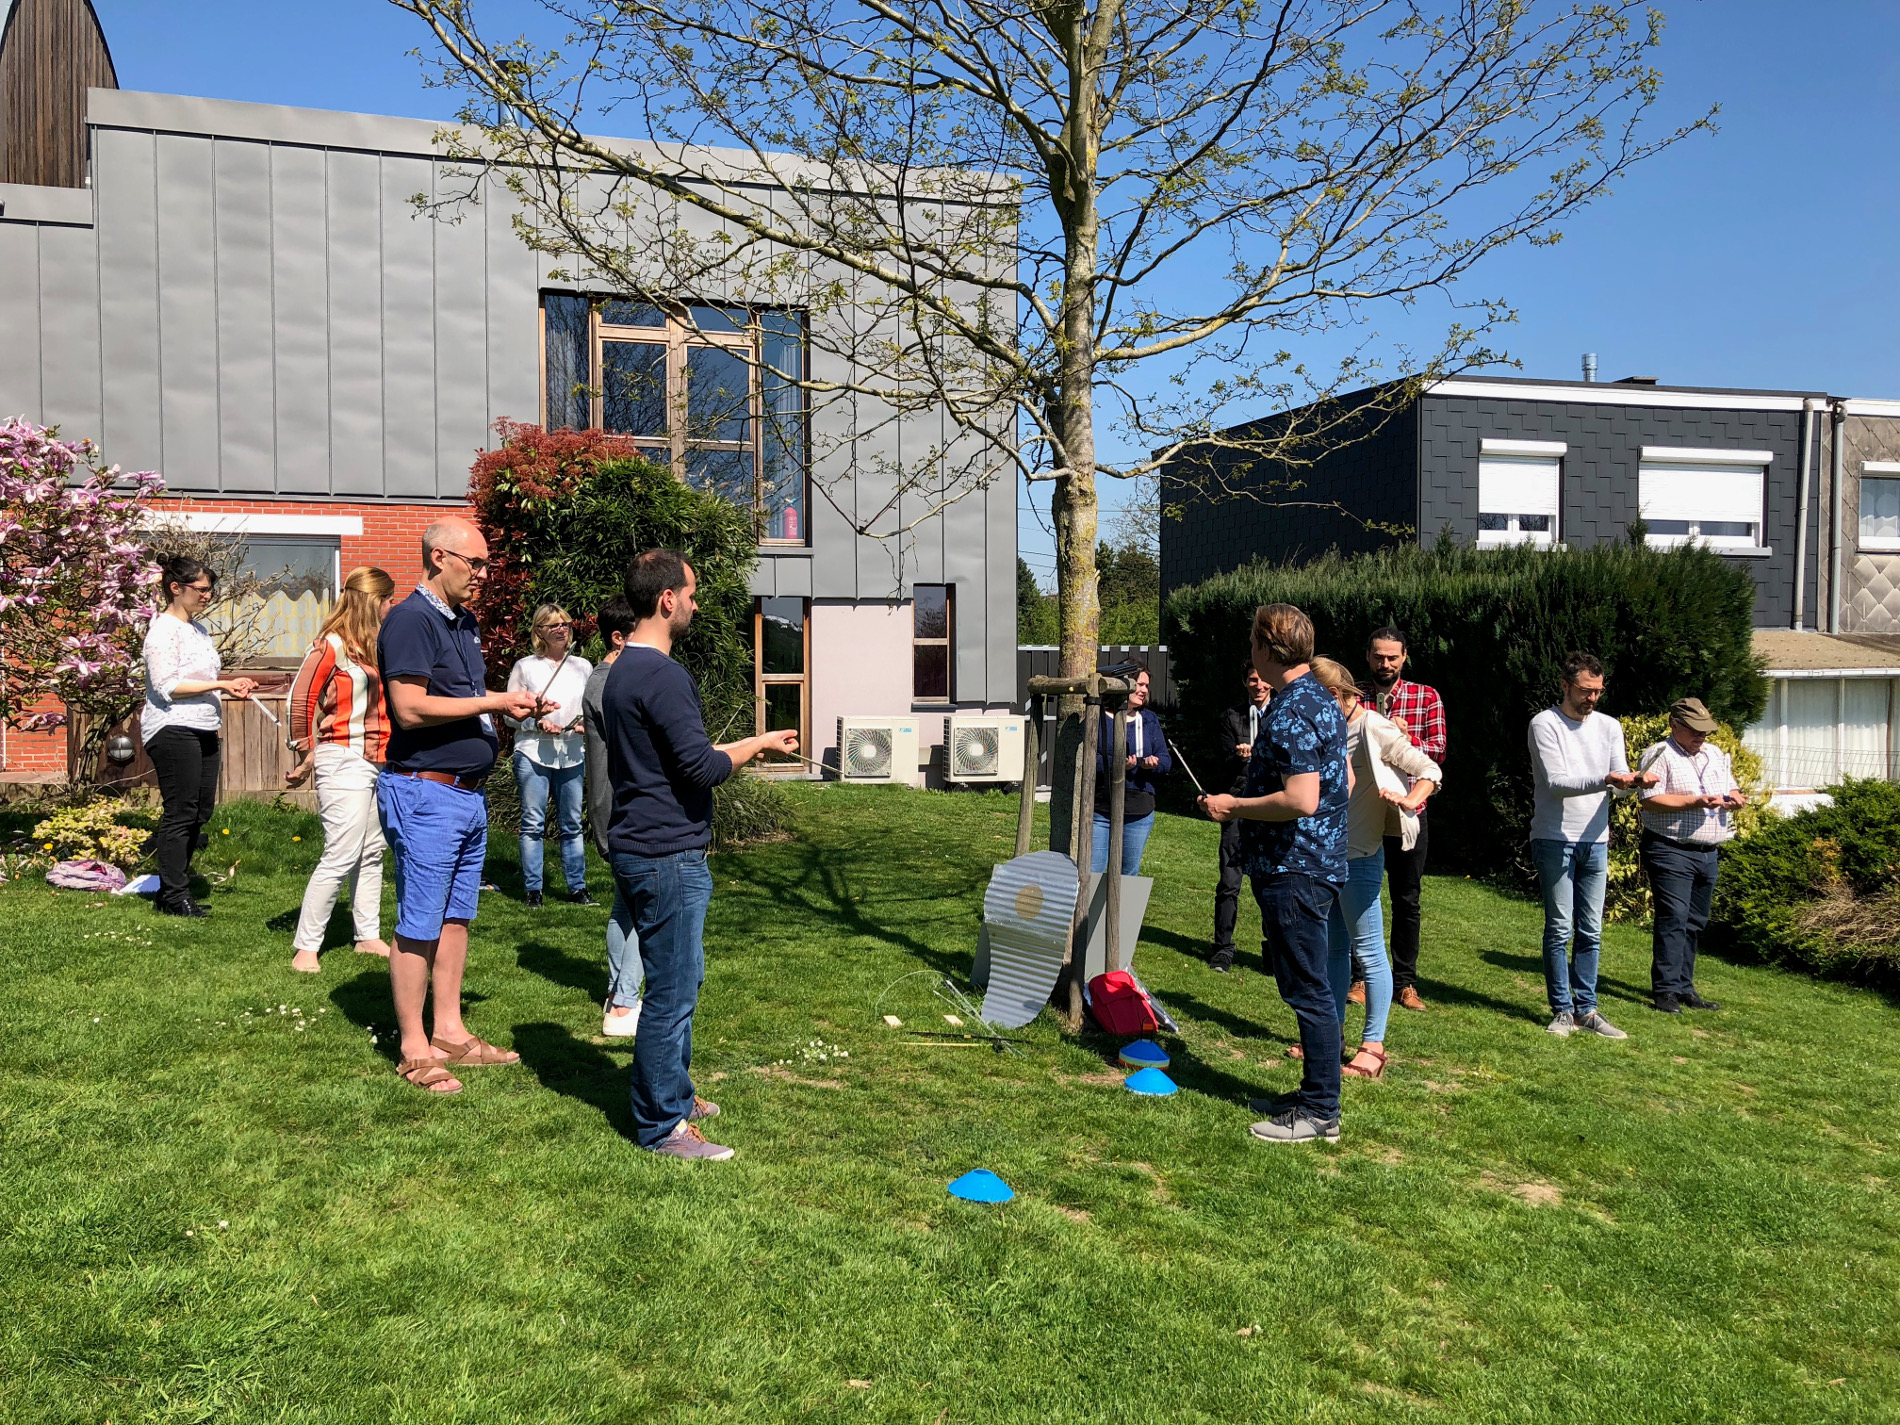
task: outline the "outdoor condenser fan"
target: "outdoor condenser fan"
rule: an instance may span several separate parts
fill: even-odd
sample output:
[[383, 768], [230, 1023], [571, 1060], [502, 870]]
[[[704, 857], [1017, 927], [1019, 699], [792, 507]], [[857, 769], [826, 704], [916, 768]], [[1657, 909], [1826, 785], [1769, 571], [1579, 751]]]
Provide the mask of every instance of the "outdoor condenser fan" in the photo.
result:
[[855, 728], [849, 730], [844, 754], [850, 776], [881, 777], [890, 775], [892, 763], [892, 733], [886, 728]]
[[996, 776], [999, 769], [1000, 741], [998, 730], [993, 727], [960, 727], [956, 731], [953, 753], [953, 779]]

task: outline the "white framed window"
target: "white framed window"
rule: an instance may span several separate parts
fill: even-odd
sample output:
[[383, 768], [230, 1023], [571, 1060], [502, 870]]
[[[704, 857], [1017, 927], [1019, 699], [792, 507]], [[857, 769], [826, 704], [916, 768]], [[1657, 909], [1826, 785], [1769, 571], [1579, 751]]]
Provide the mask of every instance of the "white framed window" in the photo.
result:
[[1870, 462], [1863, 462], [1860, 486], [1858, 547], [1865, 552], [1900, 552], [1900, 462]]
[[1770, 674], [1770, 695], [1765, 718], [1745, 731], [1743, 741], [1762, 757], [1766, 781], [1779, 791], [1815, 791], [1847, 777], [1900, 781], [1900, 686], [1887, 669], [1869, 669], [1854, 677], [1822, 673]]
[[1762, 539], [1766, 468], [1773, 460], [1773, 452], [1643, 447], [1639, 475], [1639, 504], [1649, 546], [1668, 548], [1695, 541], [1726, 552], [1765, 555]]
[[1568, 447], [1560, 442], [1484, 439], [1481, 444], [1477, 541], [1480, 546], [1526, 543], [1544, 547], [1554, 546], [1559, 534], [1562, 458]]

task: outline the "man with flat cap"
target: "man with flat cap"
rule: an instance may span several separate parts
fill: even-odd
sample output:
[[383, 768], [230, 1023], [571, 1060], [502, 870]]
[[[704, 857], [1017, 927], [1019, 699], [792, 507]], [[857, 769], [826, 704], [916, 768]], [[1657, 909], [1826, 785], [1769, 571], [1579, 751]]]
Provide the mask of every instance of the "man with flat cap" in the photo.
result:
[[1693, 982], [1698, 941], [1709, 920], [1718, 871], [1719, 846], [1731, 838], [1730, 813], [1748, 800], [1735, 781], [1728, 755], [1708, 738], [1718, 725], [1699, 699], [1683, 698], [1670, 707], [1670, 736], [1643, 751], [1638, 768], [1658, 779], [1639, 793], [1643, 825], [1639, 853], [1654, 899], [1652, 986], [1655, 1009], [1665, 1013], [1719, 1008], [1699, 995]]

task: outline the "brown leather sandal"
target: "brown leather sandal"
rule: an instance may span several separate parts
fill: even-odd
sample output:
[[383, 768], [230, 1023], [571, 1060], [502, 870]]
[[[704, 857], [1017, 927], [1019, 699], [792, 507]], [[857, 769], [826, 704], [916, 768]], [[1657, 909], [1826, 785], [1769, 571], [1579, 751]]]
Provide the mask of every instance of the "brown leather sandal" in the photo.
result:
[[521, 1056], [512, 1051], [506, 1051], [472, 1035], [469, 1039], [460, 1042], [450, 1041], [438, 1036], [431, 1039], [432, 1046], [444, 1052], [446, 1064], [457, 1067], [502, 1066], [518, 1064]]
[[[397, 1072], [405, 1081], [436, 1096], [451, 1096], [461, 1091], [463, 1086], [434, 1059], [423, 1058], [402, 1060], [398, 1065]], [[454, 1083], [453, 1088], [441, 1088], [436, 1086], [446, 1083]]]
[[1368, 1042], [1362, 1044], [1357, 1055], [1342, 1067], [1342, 1075], [1377, 1080], [1382, 1079], [1388, 1057], [1382, 1043]]

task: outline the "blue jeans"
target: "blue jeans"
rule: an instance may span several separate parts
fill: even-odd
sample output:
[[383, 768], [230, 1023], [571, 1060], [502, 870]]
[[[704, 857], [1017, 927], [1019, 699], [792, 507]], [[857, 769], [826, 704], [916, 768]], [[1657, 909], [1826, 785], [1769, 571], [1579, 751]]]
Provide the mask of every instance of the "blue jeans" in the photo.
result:
[[512, 758], [520, 799], [520, 859], [525, 889], [538, 892], [543, 886], [543, 845], [550, 795], [555, 805], [563, 874], [568, 891], [575, 894], [585, 889], [585, 853], [582, 835], [584, 764], [558, 769], [544, 767], [517, 751]]
[[[1154, 813], [1142, 817], [1123, 821], [1121, 875], [1137, 875], [1145, 845], [1153, 829]], [[1105, 812], [1094, 813], [1090, 872], [1097, 874], [1106, 872], [1108, 865], [1110, 820]]]
[[1368, 856], [1347, 861], [1348, 879], [1341, 887], [1329, 921], [1331, 986], [1343, 1025], [1354, 962], [1358, 962], [1366, 987], [1365, 1041], [1383, 1043], [1393, 994], [1393, 976], [1387, 956], [1380, 894], [1384, 873], [1384, 847]]
[[1545, 916], [1542, 950], [1548, 997], [1553, 1015], [1568, 1013], [1581, 1017], [1597, 1009], [1596, 987], [1601, 938], [1602, 913], [1607, 881], [1607, 842], [1576, 843], [1534, 838], [1529, 846], [1541, 885]]
[[1330, 953], [1328, 923], [1338, 897], [1338, 887], [1329, 882], [1295, 872], [1253, 877], [1253, 889], [1260, 908], [1280, 995], [1296, 1017], [1304, 1058], [1298, 1105], [1311, 1115], [1323, 1119], [1338, 1117], [1341, 1074], [1341, 1024], [1329, 976]]
[[629, 1008], [639, 1001], [645, 973], [632, 911], [621, 891], [616, 876], [606, 938], [609, 972], [608, 999], [612, 1005]]
[[703, 928], [714, 885], [703, 849], [650, 858], [619, 853], [610, 858], [617, 889], [632, 915], [645, 974], [644, 1006], [634, 1049], [630, 1100], [636, 1140], [644, 1148], [656, 1148], [693, 1109], [695, 1089], [689, 1077], [692, 1019], [704, 973]]

